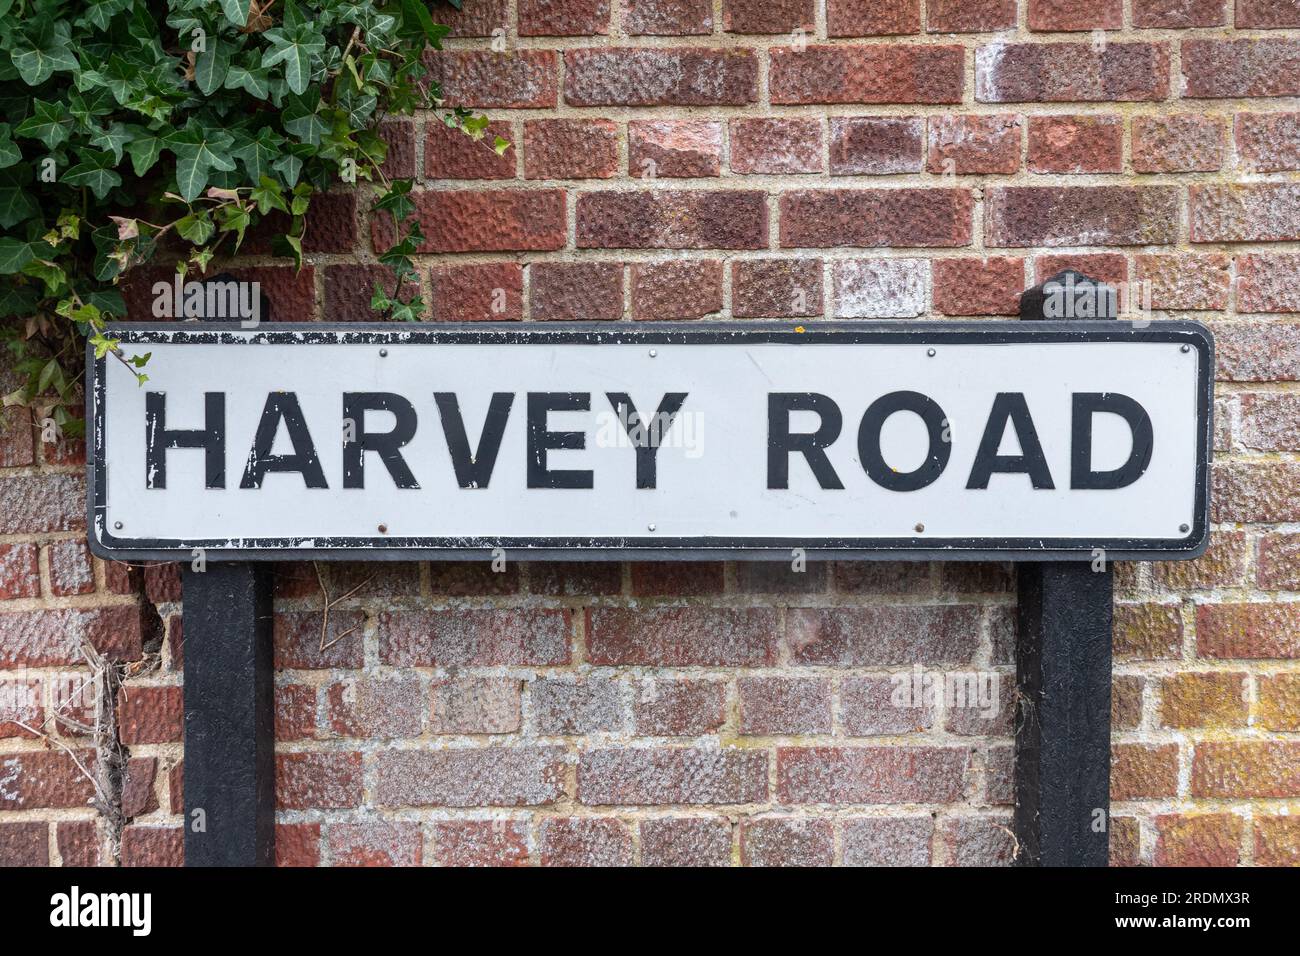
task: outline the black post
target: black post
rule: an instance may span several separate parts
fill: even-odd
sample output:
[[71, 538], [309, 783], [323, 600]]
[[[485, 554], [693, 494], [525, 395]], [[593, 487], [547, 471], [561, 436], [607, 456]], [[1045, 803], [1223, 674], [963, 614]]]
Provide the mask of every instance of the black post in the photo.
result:
[[184, 690], [185, 713], [184, 758], [185, 862], [187, 866], [252, 866], [274, 864], [274, 722], [271, 588], [269, 571], [254, 562], [212, 563], [200, 572], [186, 565], [183, 574]]
[[[1018, 566], [1017, 690], [1014, 830], [1018, 843], [1016, 862], [1021, 865], [1062, 866], [1108, 866], [1109, 859], [1110, 714], [1113, 574], [1105, 552], [1098, 551], [1077, 561], [1025, 563]], [[1021, 299], [1021, 319], [1115, 319], [1119, 311], [1114, 289], [1076, 272], [1065, 272], [1026, 292]]]

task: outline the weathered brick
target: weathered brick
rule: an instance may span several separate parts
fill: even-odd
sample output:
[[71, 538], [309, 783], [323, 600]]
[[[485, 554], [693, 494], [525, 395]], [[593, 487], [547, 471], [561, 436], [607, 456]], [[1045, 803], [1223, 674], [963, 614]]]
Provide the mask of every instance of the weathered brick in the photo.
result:
[[1035, 256], [1035, 283], [1041, 283], [1067, 269], [1073, 269], [1100, 281], [1119, 287], [1128, 281], [1128, 267], [1126, 257], [1120, 253], [1061, 253]]
[[301, 823], [297, 824], [275, 824], [275, 866], [280, 867], [315, 867], [320, 865], [321, 851], [321, 825], [317, 823]]
[[322, 636], [322, 615], [319, 611], [301, 612], [278, 612], [274, 615], [273, 632], [275, 667], [279, 669], [317, 669], [341, 667], [359, 668], [362, 664], [364, 655], [359, 632], [364, 623], [364, 615], [358, 611], [333, 610], [330, 615], [328, 632]]
[[436, 679], [432, 684], [432, 707], [429, 731], [438, 734], [504, 734], [518, 731], [521, 724], [521, 681], [513, 678], [475, 677]]
[[518, 593], [520, 587], [519, 563], [508, 563], [503, 571], [494, 570], [492, 562], [478, 561], [459, 561], [455, 562], [436, 562], [429, 565], [431, 590], [433, 594], [458, 596], [475, 595], [497, 595]]
[[920, 32], [921, 22], [919, 0], [827, 0], [827, 35], [831, 37], [847, 37], [915, 34]]
[[[12, 467], [30, 465], [35, 461], [35, 440], [37, 433], [30, 410], [20, 406], [0, 407], [0, 467]], [[4, 369], [0, 374], [0, 385], [6, 392], [18, 386], [19, 381], [14, 373]]]
[[1209, 184], [1191, 186], [1191, 238], [1193, 242], [1259, 242], [1288, 241], [1300, 238], [1300, 185], [1285, 183]]
[[792, 174], [821, 172], [822, 166], [822, 125], [818, 120], [793, 118], [763, 118], [732, 119], [729, 125], [730, 153], [730, 167], [733, 172], [744, 174]]
[[333, 866], [357, 867], [419, 866], [422, 861], [422, 832], [419, 822], [374, 820], [360, 823], [334, 823], [329, 826], [326, 837]]
[[522, 823], [509, 820], [494, 819], [490, 820], [460, 820], [435, 822], [432, 826], [434, 838], [434, 857], [438, 864], [444, 866], [523, 866], [529, 863], [528, 839]]
[[724, 710], [726, 693], [724, 685], [718, 681], [690, 679], [664, 679], [644, 679], [635, 686], [633, 693], [633, 710], [636, 733], [640, 736], [694, 736], [717, 732], [725, 720]]
[[617, 595], [622, 591], [622, 571], [619, 564], [606, 561], [551, 561], [530, 564], [530, 593], [562, 597]]
[[1123, 26], [1123, 4], [1121, 0], [1028, 0], [1027, 11], [1027, 23], [1031, 31], [1063, 31], [1117, 30]]
[[1088, 173], [1117, 173], [1121, 171], [1124, 133], [1122, 121], [1117, 115], [1034, 116], [1029, 119], [1028, 150], [1028, 168], [1031, 172], [1075, 174]]
[[[559, 189], [495, 190], [426, 190], [412, 194], [425, 239], [417, 248], [422, 253], [512, 251], [543, 251], [563, 248], [566, 242], [566, 200], [564, 191]], [[391, 215], [383, 214], [372, 218], [372, 242], [376, 250], [386, 250], [395, 240]]]
[[585, 805], [741, 804], [764, 802], [768, 795], [768, 754], [760, 750], [642, 747], [592, 748], [580, 754], [578, 768], [578, 799]]
[[1212, 468], [1211, 517], [1216, 521], [1277, 522], [1300, 521], [1300, 462], [1284, 461], [1238, 462], [1222, 462]]
[[840, 716], [842, 732], [849, 736], [900, 735], [924, 731], [933, 725], [934, 713], [930, 702], [914, 693], [913, 674], [904, 674], [875, 677], [850, 676], [843, 679], [840, 691]]
[[42, 682], [37, 679], [0, 680], [0, 738], [36, 738], [45, 720], [42, 699]]
[[1275, 29], [1300, 27], [1300, 9], [1290, 0], [1237, 0], [1235, 18], [1234, 22], [1237, 29]]
[[1165, 659], [1177, 656], [1181, 648], [1183, 637], [1182, 617], [1178, 606], [1155, 604], [1117, 604], [1114, 609], [1113, 624], [1113, 648], [1117, 657], [1142, 660]]
[[666, 35], [677, 36], [710, 34], [713, 28], [712, 0], [628, 0], [623, 17], [623, 27], [629, 35]]
[[816, 562], [798, 570], [782, 561], [738, 562], [735, 573], [735, 587], [738, 592], [760, 594], [820, 594], [826, 591], [829, 577], [827, 564]]
[[430, 71], [430, 80], [440, 85], [445, 105], [478, 108], [548, 108], [557, 105], [559, 60], [556, 50], [515, 49], [501, 52], [481, 50], [427, 51], [424, 62]]
[[1169, 48], [1164, 43], [1113, 42], [1100, 49], [1086, 43], [995, 43], [980, 47], [976, 52], [976, 100], [989, 103], [1016, 102], [1130, 101], [1163, 100], [1169, 93]]
[[716, 608], [689, 606], [685, 607], [593, 608], [587, 610], [588, 661], [599, 666], [632, 665], [683, 666], [762, 666], [777, 663], [778, 617], [773, 608]]
[[1292, 96], [1300, 93], [1300, 40], [1278, 37], [1255, 39], [1188, 39], [1181, 42], [1181, 58], [1185, 87], [1184, 96], [1191, 98], [1224, 98]]
[[157, 757], [133, 757], [128, 759], [122, 779], [121, 804], [123, 815], [128, 819], [146, 814], [158, 809], [159, 805], [154, 788], [157, 769]]
[[89, 772], [94, 772], [94, 752], [87, 750], [75, 751], [75, 755], [61, 751], [30, 751], [0, 755], [0, 779], [7, 782], [0, 790], [0, 810], [17, 810], [86, 807], [94, 795], [94, 786], [77, 765], [78, 761]]
[[980, 616], [978, 607], [968, 606], [892, 606], [790, 609], [787, 619], [792, 660], [801, 665], [880, 666], [918, 663], [965, 662], [971, 659], [979, 642]]
[[315, 736], [316, 728], [317, 706], [316, 687], [304, 684], [286, 684], [275, 687], [275, 740], [280, 741], [289, 741], [309, 739]]
[[166, 743], [180, 740], [183, 723], [182, 689], [178, 687], [161, 687], [127, 686], [118, 691], [117, 706], [120, 739], [127, 745]]
[[1294, 798], [1300, 795], [1300, 741], [1244, 741], [1240, 742], [1205, 742], [1196, 744], [1191, 777], [1191, 794], [1196, 797], [1217, 798], [1263, 797], [1268, 798]]
[[1237, 311], [1245, 313], [1300, 313], [1300, 254], [1249, 254], [1237, 257]]
[[94, 821], [69, 821], [56, 824], [56, 839], [59, 855], [63, 866], [91, 867], [100, 865], [100, 844], [97, 826]]
[[625, 730], [630, 720], [625, 688], [617, 681], [594, 677], [582, 679], [542, 677], [529, 683], [530, 710], [535, 732], [546, 736], [587, 734]]
[[931, 861], [931, 841], [934, 825], [933, 820], [927, 816], [866, 818], [846, 820], [843, 826], [843, 863], [847, 866], [929, 866]]
[[927, 311], [928, 294], [931, 282], [931, 264], [923, 259], [853, 259], [834, 261], [833, 268], [834, 312], [835, 318], [909, 318], [919, 316]]
[[830, 122], [830, 171], [832, 175], [881, 175], [920, 171], [924, 152], [924, 119], [917, 117], [831, 117]]
[[534, 320], [575, 321], [616, 320], [623, 315], [623, 264], [616, 262], [557, 262], [553, 263], [536, 263], [530, 266], [530, 299], [531, 315]]
[[506, 0], [478, 0], [474, 3], [464, 5], [459, 10], [448, 4], [440, 4], [436, 9], [436, 21], [449, 28], [451, 37], [490, 37], [495, 29], [505, 30], [508, 26], [509, 16]]
[[1016, 0], [927, 0], [927, 28], [930, 33], [970, 33], [989, 32], [1012, 29], [1016, 26], [1017, 5]]
[[586, 192], [576, 198], [578, 248], [670, 248], [758, 249], [766, 247], [768, 227], [766, 195], [761, 191], [721, 190], [716, 191], [648, 189]]
[[1143, 706], [1142, 698], [1144, 687], [1144, 679], [1135, 675], [1115, 675], [1112, 680], [1111, 709], [1111, 730], [1135, 730], [1140, 725]]
[[1300, 866], [1300, 818], [1292, 816], [1257, 816], [1254, 821], [1254, 852], [1256, 866]]
[[1300, 730], [1300, 673], [1280, 673], [1258, 677], [1257, 686], [1257, 709], [1255, 726], [1266, 730], [1292, 732]]
[[381, 170], [389, 178], [408, 178], [416, 176], [416, 122], [408, 118], [385, 119], [377, 128], [379, 135], [386, 145], [387, 151]]
[[326, 691], [327, 718], [332, 732], [343, 737], [372, 738], [394, 738], [418, 736], [422, 731], [425, 706], [425, 693], [421, 682], [414, 677], [349, 679], [331, 684]]
[[960, 800], [964, 787], [968, 758], [967, 751], [961, 748], [888, 746], [852, 748], [817, 747], [803, 748], [782, 747], [777, 749], [777, 799], [786, 804], [857, 804], [950, 803]]
[[771, 48], [770, 91], [772, 104], [917, 103], [960, 103], [964, 87], [964, 49], [957, 45], [936, 45], [932, 46], [875, 44], [871, 45], [810, 45], [802, 50], [780, 47]]
[[747, 735], [792, 735], [829, 733], [831, 728], [831, 688], [829, 680], [822, 678], [762, 677], [741, 677], [737, 683], [740, 706], [740, 733]]
[[790, 258], [782, 259], [738, 260], [732, 262], [732, 316], [739, 318], [811, 317], [822, 314], [822, 261], [817, 259]]
[[600, 818], [552, 818], [542, 822], [539, 834], [539, 853], [541, 866], [582, 867], [615, 867], [631, 865], [633, 852], [631, 834], [626, 824], [616, 819]]
[[85, 528], [85, 501], [86, 491], [84, 479], [81, 475], [53, 474], [20, 475], [7, 475], [0, 485], [0, 534], [13, 534], [81, 530]]
[[789, 34], [796, 30], [812, 31], [815, 26], [815, 0], [723, 0], [723, 29], [727, 32], [739, 34]]
[[0, 600], [40, 596], [40, 587], [38, 560], [38, 547], [33, 544], [0, 545]]
[[1229, 603], [1200, 605], [1197, 609], [1197, 633], [1199, 654], [1205, 657], [1251, 659], [1300, 657], [1300, 603]]
[[1134, 117], [1132, 131], [1132, 159], [1134, 171], [1145, 173], [1159, 173], [1213, 171], [1221, 168], [1224, 142], [1224, 124], [1221, 117], [1194, 113]]
[[1160, 683], [1161, 706], [1160, 717], [1162, 726], [1173, 728], [1198, 728], [1243, 727], [1246, 721], [1248, 706], [1245, 696], [1245, 674], [1224, 672], [1184, 672], [1164, 677]]
[[971, 673], [967, 672], [953, 675], [931, 675], [935, 682], [935, 693], [940, 694], [947, 700], [946, 729], [952, 733], [969, 736], [1011, 736], [1014, 732], [1014, 718], [1016, 706], [1016, 681], [1013, 673], [982, 670]]
[[556, 665], [568, 663], [570, 658], [570, 630], [569, 611], [543, 609], [517, 610], [456, 609], [382, 612], [379, 616], [378, 627], [380, 659], [387, 664], [398, 666], [427, 666]]
[[934, 309], [948, 315], [1017, 315], [1019, 311], [1019, 298], [1025, 287], [1024, 260], [1019, 258], [963, 259], [935, 259], [933, 265]]
[[491, 263], [438, 267], [431, 270], [430, 316], [435, 321], [504, 321], [522, 319], [522, 291], [523, 283], [522, 266], [517, 263]]
[[[83, 541], [75, 540], [52, 542], [48, 550], [52, 593], [58, 596], [66, 596], [93, 592], [95, 588], [92, 560], [88, 547]], [[0, 579], [4, 573], [0, 569]]]
[[279, 809], [337, 809], [361, 806], [363, 793], [362, 758], [360, 753], [331, 752], [327, 753], [277, 753], [276, 758], [276, 799]]
[[977, 174], [1013, 174], [1020, 168], [1021, 118], [1013, 114], [997, 114], [988, 116], [952, 115], [932, 117], [928, 120], [928, 155], [927, 168], [931, 173], [956, 175]]
[[1233, 813], [1184, 815], [1178, 814], [1163, 814], [1154, 818], [1158, 835], [1154, 858], [1155, 866], [1184, 866], [1211, 867], [1234, 866], [1238, 864], [1243, 826], [1243, 819]]
[[[388, 266], [358, 263], [338, 263], [325, 266], [324, 316], [327, 322], [353, 322], [378, 320], [382, 315], [371, 308], [370, 303], [377, 284], [391, 295], [394, 291], [395, 281], [393, 272]], [[408, 280], [403, 286], [404, 296], [418, 291], [418, 286]]]
[[834, 848], [834, 831], [830, 821], [810, 818], [781, 817], [743, 820], [740, 829], [740, 851], [743, 865], [757, 867], [811, 867], [832, 865]]
[[432, 179], [475, 179], [494, 180], [515, 178], [515, 151], [512, 147], [499, 155], [492, 147], [496, 137], [512, 139], [512, 125], [506, 121], [494, 121], [489, 124], [482, 138], [474, 139], [459, 128], [452, 128], [441, 122], [433, 121], [426, 124], [425, 151], [425, 177]]
[[722, 262], [718, 260], [679, 260], [671, 262], [633, 264], [631, 272], [633, 318], [639, 320], [697, 319], [722, 310]]
[[1177, 744], [1155, 744], [1133, 743], [1129, 744], [1113, 744], [1111, 750], [1110, 794], [1112, 800], [1126, 800], [1172, 796], [1177, 792], [1179, 757]]
[[134, 867], [179, 867], [184, 865], [184, 833], [182, 827], [161, 827], [137, 825], [129, 825], [121, 832], [121, 866]]
[[520, 36], [590, 36], [608, 33], [610, 14], [610, 0], [518, 0], [518, 27]]
[[1133, 0], [1133, 25], [1139, 28], [1161, 28], [1182, 29], [1186, 28], [1220, 26], [1226, 24], [1226, 0]]
[[1240, 396], [1241, 420], [1241, 443], [1248, 448], [1264, 451], [1300, 451], [1300, 395], [1281, 393], [1245, 393]]
[[[721, 593], [725, 588], [724, 565], [720, 562], [677, 561], [668, 560], [650, 562], [644, 561], [631, 563], [631, 593], [635, 596], [669, 595], [684, 597]], [[733, 267], [733, 287], [735, 281]]]
[[1140, 865], [1140, 849], [1141, 837], [1139, 821], [1135, 818], [1110, 816], [1109, 821], [1109, 865], [1113, 867], [1132, 867]]
[[49, 824], [45, 822], [0, 822], [0, 866], [9, 867], [43, 867], [49, 865]]
[[564, 99], [572, 106], [676, 106], [743, 105], [757, 101], [757, 60], [752, 50], [738, 49], [719, 50], [695, 48], [601, 48], [564, 51], [565, 74]]
[[1001, 816], [976, 815], [945, 819], [941, 826], [941, 838], [949, 863], [954, 866], [990, 867], [1011, 865], [1016, 848], [1016, 842], [1011, 830], [1011, 819]]
[[1202, 557], [1189, 561], [1177, 561], [1157, 562], [1152, 565], [1153, 578], [1158, 585], [1168, 590], [1178, 592], [1219, 587], [1230, 587], [1240, 584], [1244, 578], [1249, 547], [1243, 532], [1212, 531], [1208, 550]]
[[1210, 327], [1215, 337], [1216, 377], [1220, 381], [1300, 381], [1300, 322], [1233, 321], [1212, 323]]
[[526, 179], [569, 179], [608, 178], [617, 174], [619, 165], [617, 124], [609, 120], [540, 119], [525, 121], [523, 138], [524, 174]]
[[1164, 186], [1030, 186], [1026, 187], [993, 187], [986, 195], [986, 242], [992, 246], [1149, 245], [1171, 243], [1177, 240], [1180, 199], [1178, 187]]
[[1007, 562], [963, 562], [942, 562], [938, 563], [940, 590], [961, 593], [1009, 593], [1015, 590], [1016, 573], [1014, 564]]
[[1140, 303], [1149, 294], [1151, 308], [1165, 310], [1222, 310], [1227, 308], [1231, 277], [1231, 263], [1228, 256], [1215, 254], [1202, 255], [1179, 253], [1175, 254], [1143, 254], [1135, 257], [1135, 270]]
[[944, 188], [861, 189], [801, 190], [784, 193], [780, 199], [780, 245], [786, 248], [801, 248], [851, 246], [953, 247], [967, 245], [971, 241], [973, 200], [969, 190]]
[[[312, 195], [306, 217], [307, 226], [302, 240], [303, 252], [324, 252], [343, 253], [352, 251], [358, 242], [357, 194], [349, 191], [332, 193], [318, 192]], [[240, 252], [249, 255], [273, 255], [273, 237], [289, 231], [292, 221], [287, 213], [277, 210], [271, 212], [248, 231]], [[235, 270], [241, 273], [248, 271], [247, 279], [260, 281], [268, 272], [278, 280], [265, 290], [272, 306], [271, 320], [285, 321], [284, 315], [277, 315], [277, 305], [284, 314], [290, 303], [283, 298], [285, 291], [296, 293], [295, 300], [300, 301], [302, 287], [298, 285], [293, 269], [274, 268], [261, 270]], [[310, 292], [305, 304], [311, 306]]]
[[723, 123], [716, 121], [694, 120], [639, 120], [628, 124], [629, 176], [641, 179], [714, 177], [720, 175], [721, 168]]
[[107, 607], [80, 609], [35, 610], [23, 612], [0, 613], [0, 668], [55, 666], [82, 663], [81, 645], [88, 641], [102, 654], [116, 661], [138, 660], [142, 655], [142, 626], [140, 610], [137, 605], [117, 605]]
[[377, 783], [374, 800], [378, 805], [395, 807], [414, 806], [483, 807], [490, 806], [538, 806], [552, 803], [563, 795], [566, 759], [565, 750], [559, 747], [458, 747], [438, 750], [405, 750], [387, 751], [377, 755]]
[[1256, 580], [1259, 587], [1266, 590], [1300, 590], [1300, 533], [1270, 533], [1260, 537], [1256, 574]]
[[732, 845], [732, 825], [724, 818], [657, 818], [642, 821], [640, 825], [641, 859], [642, 866], [701, 867], [721, 867], [730, 865]]

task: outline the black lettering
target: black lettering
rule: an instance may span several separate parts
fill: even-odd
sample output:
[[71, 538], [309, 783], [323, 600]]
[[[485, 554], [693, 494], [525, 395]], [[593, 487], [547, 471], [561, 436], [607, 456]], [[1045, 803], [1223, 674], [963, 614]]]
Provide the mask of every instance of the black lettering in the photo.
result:
[[[301, 472], [306, 488], [328, 488], [326, 480], [295, 392], [273, 392], [268, 395], [255, 435], [240, 485], [242, 489], [260, 489], [267, 472]], [[271, 450], [282, 421], [295, 452], [287, 455], [274, 455]]]
[[167, 473], [166, 450], [176, 448], [192, 449], [203, 448], [205, 453], [205, 488], [225, 488], [225, 394], [221, 392], [204, 392], [205, 428], [190, 430], [166, 428], [166, 392], [147, 392], [146, 397], [146, 460], [145, 474], [147, 489], [165, 489]]
[[[914, 491], [929, 485], [940, 477], [948, 462], [951, 452], [951, 443], [945, 440], [943, 432], [947, 420], [941, 407], [929, 397], [913, 391], [898, 391], [884, 395], [869, 406], [861, 421], [858, 436], [858, 449], [862, 466], [872, 481], [884, 488], [895, 491]], [[926, 460], [912, 472], [898, 472], [885, 462], [880, 447], [881, 432], [885, 421], [892, 415], [902, 411], [910, 411], [921, 417], [927, 429], [929, 445]]]
[[548, 451], [554, 449], [585, 449], [585, 432], [554, 432], [547, 429], [547, 416], [550, 411], [588, 411], [590, 407], [590, 393], [529, 392], [527, 396], [527, 488], [542, 488], [589, 489], [593, 487], [593, 472], [589, 470], [549, 470], [547, 464]]
[[[767, 488], [772, 489], [787, 489], [789, 485], [789, 456], [796, 452], [802, 454], [822, 489], [840, 490], [844, 488], [824, 450], [838, 438], [842, 427], [842, 414], [833, 399], [819, 393], [769, 393], [768, 400]], [[820, 423], [813, 433], [790, 434], [790, 415], [791, 411], [812, 411], [819, 415]]]
[[641, 489], [654, 489], [657, 485], [657, 452], [663, 436], [670, 428], [689, 393], [665, 393], [653, 418], [649, 423], [643, 422], [629, 395], [621, 392], [607, 393], [607, 398], [615, 409], [634, 447], [636, 458], [636, 488]]
[[[1143, 475], [1150, 462], [1153, 450], [1153, 432], [1149, 415], [1140, 404], [1128, 396], [1116, 393], [1075, 393], [1072, 400], [1072, 420], [1071, 489], [1106, 490], [1127, 487]], [[1132, 437], [1132, 445], [1128, 459], [1118, 468], [1106, 471], [1093, 471], [1092, 466], [1093, 415], [1103, 412], [1118, 415], [1128, 424]]]
[[[345, 432], [343, 447], [343, 488], [364, 488], [364, 455], [367, 451], [377, 453], [398, 489], [418, 489], [419, 485], [399, 451], [414, 437], [417, 425], [415, 409], [407, 399], [393, 393], [377, 392], [345, 392], [343, 396], [343, 417], [346, 428], [350, 422], [350, 436]], [[366, 432], [364, 415], [368, 411], [386, 411], [395, 415], [394, 429], [385, 433]]]
[[[1054, 483], [1023, 393], [997, 393], [993, 403], [966, 487], [970, 489], [987, 489], [992, 473], [1028, 473], [1033, 489], [1054, 489]], [[1009, 420], [1014, 428], [1022, 454], [1003, 456], [997, 454]]]
[[514, 397], [513, 393], [493, 393], [476, 453], [471, 451], [456, 393], [441, 392], [433, 395], [437, 404], [458, 484], [462, 488], [487, 488], [496, 462]]

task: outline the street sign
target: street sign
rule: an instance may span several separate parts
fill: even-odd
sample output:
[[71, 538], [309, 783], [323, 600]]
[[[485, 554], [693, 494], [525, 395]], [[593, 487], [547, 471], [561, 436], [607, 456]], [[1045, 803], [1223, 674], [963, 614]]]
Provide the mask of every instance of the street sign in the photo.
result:
[[139, 324], [114, 327], [125, 355], [152, 353], [143, 387], [115, 356], [89, 357], [93, 427], [90, 516], [94, 551], [104, 557], [184, 560], [199, 548], [216, 558], [457, 558], [504, 548], [509, 558], [785, 557], [802, 548], [808, 557], [1045, 560], [1058, 558], [1196, 557], [1208, 540], [1207, 466], [1211, 432], [1212, 339], [1196, 322], [872, 323], [785, 323], [549, 325], [294, 325]]

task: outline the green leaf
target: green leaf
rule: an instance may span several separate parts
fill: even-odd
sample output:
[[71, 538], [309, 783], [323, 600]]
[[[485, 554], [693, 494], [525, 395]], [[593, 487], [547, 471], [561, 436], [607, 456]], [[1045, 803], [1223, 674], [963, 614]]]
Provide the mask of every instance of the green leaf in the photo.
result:
[[237, 27], [242, 28], [247, 24], [250, 10], [250, 0], [220, 0], [223, 12], [230, 23]]
[[259, 185], [250, 192], [250, 199], [257, 204], [259, 214], [264, 215], [274, 208], [287, 213], [288, 208], [284, 201], [280, 185], [268, 176], [264, 175], [260, 178]]
[[229, 68], [231, 53], [230, 47], [215, 37], [210, 37], [207, 42], [205, 51], [198, 55], [195, 65], [195, 81], [198, 88], [205, 96], [209, 96], [221, 87], [227, 76]]
[[231, 90], [242, 89], [258, 99], [267, 99], [270, 92], [269, 71], [263, 68], [251, 70], [241, 64], [232, 64], [227, 71], [224, 82], [224, 87]]
[[142, 176], [155, 164], [161, 152], [163, 145], [163, 140], [159, 137], [147, 133], [138, 136], [125, 145], [126, 151], [131, 158], [133, 171], [137, 177]]
[[230, 171], [235, 168], [235, 163], [227, 154], [234, 141], [230, 134], [220, 129], [201, 131], [195, 125], [165, 138], [167, 147], [177, 158], [176, 178], [179, 194], [187, 203], [198, 197], [208, 183], [210, 170]]
[[419, 0], [401, 0], [403, 18], [407, 25], [421, 30], [429, 42], [436, 48], [440, 46], [440, 41], [449, 33], [449, 28], [435, 24], [430, 16], [424, 3]]
[[317, 110], [319, 99], [318, 94], [307, 97], [291, 96], [287, 98], [285, 106], [281, 114], [281, 122], [286, 132], [303, 142], [313, 146], [319, 145], [322, 135], [329, 129]]
[[30, 86], [37, 86], [45, 82], [57, 71], [76, 71], [80, 66], [69, 45], [71, 30], [70, 23], [53, 20], [48, 15], [34, 19], [24, 38], [17, 43], [10, 53], [12, 63], [25, 83]]
[[76, 164], [61, 176], [63, 184], [88, 187], [97, 199], [103, 200], [114, 187], [121, 185], [123, 179], [111, 166], [111, 153], [100, 153], [96, 154], [85, 154], [85, 161]]
[[176, 222], [177, 231], [186, 240], [196, 245], [202, 245], [207, 242], [215, 230], [215, 225], [206, 213], [198, 213], [183, 217]]
[[286, 140], [269, 127], [261, 127], [255, 139], [241, 132], [235, 135], [235, 147], [230, 154], [244, 166], [252, 181], [259, 182], [268, 175], [272, 168], [271, 164], [280, 153], [280, 148]]
[[0, 274], [8, 275], [17, 273], [35, 259], [34, 244], [6, 236], [0, 238]]
[[68, 116], [68, 111], [62, 103], [38, 100], [32, 100], [33, 114], [19, 123], [14, 132], [20, 137], [37, 139], [49, 149], [53, 149], [68, 139], [71, 123]]
[[32, 194], [31, 185], [32, 173], [30, 167], [23, 165], [17, 165], [8, 169], [0, 170], [0, 227], [8, 229], [39, 213], [39, 207]]
[[263, 54], [263, 66], [268, 68], [283, 62], [284, 76], [291, 91], [299, 95], [306, 91], [311, 77], [313, 59], [318, 57], [325, 51], [325, 39], [315, 31], [311, 24], [302, 24], [291, 28], [285, 27], [268, 30], [263, 35], [272, 48]]
[[21, 161], [22, 155], [20, 148], [11, 140], [11, 131], [9, 125], [0, 125], [0, 169], [12, 166]]
[[123, 123], [115, 122], [110, 125], [108, 129], [98, 130], [91, 136], [90, 143], [99, 149], [110, 151], [113, 155], [115, 165], [121, 162], [124, 146], [132, 140], [133, 135]]

